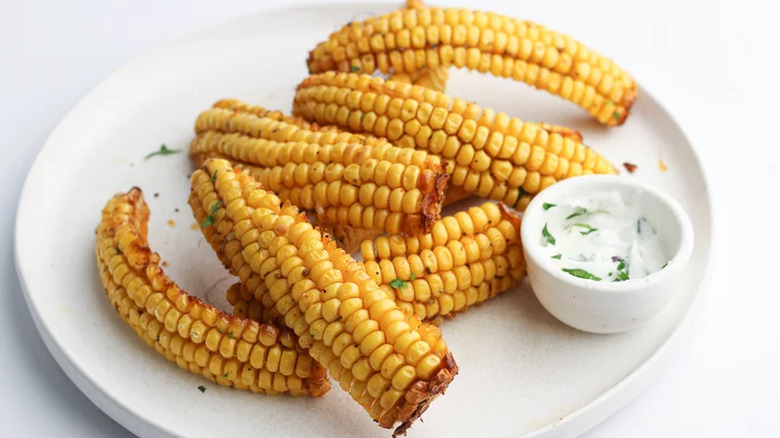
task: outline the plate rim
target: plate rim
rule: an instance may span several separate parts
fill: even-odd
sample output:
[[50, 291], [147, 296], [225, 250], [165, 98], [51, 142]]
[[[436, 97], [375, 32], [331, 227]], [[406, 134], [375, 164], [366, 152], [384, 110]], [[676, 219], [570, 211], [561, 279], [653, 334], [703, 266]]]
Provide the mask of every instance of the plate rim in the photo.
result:
[[[75, 357], [66, 350], [62, 340], [56, 338], [35, 305], [22, 267], [20, 243], [27, 233], [23, 216], [29, 208], [32, 180], [40, 172], [52, 143], [63, 127], [73, 123], [89, 100], [127, 71], [160, 53], [168, 51], [185, 41], [211, 32], [234, 22], [263, 16], [316, 8], [361, 6], [390, 9], [397, 6], [396, 1], [365, 1], [305, 2], [291, 7], [283, 4], [275, 4], [269, 8], [226, 19], [214, 25], [190, 32], [135, 55], [110, 73], [81, 97], [77, 103], [68, 110], [49, 134], [27, 172], [17, 205], [14, 230], [14, 264], [26, 304], [39, 334], [58, 365], [81, 392], [96, 406], [120, 425], [136, 435], [145, 436], [150, 435], [170, 437], [183, 436], [161, 423], [153, 422], [141, 415], [84, 372]], [[695, 295], [675, 327], [651, 355], [626, 376], [592, 400], [561, 419], [523, 435], [512, 435], [517, 437], [564, 436], [586, 432], [612, 415], [642, 392], [660, 371], [662, 366], [691, 325], [710, 286], [716, 244], [716, 221], [714, 215], [708, 173], [688, 133], [671, 111], [658, 100], [648, 89], [637, 82], [638, 88], [642, 90], [642, 99], [649, 101], [667, 115], [690, 148], [693, 161], [702, 175], [704, 206], [709, 226], [708, 233], [702, 236], [697, 229], [697, 238], [706, 240], [708, 245], [702, 276], [696, 287]]]

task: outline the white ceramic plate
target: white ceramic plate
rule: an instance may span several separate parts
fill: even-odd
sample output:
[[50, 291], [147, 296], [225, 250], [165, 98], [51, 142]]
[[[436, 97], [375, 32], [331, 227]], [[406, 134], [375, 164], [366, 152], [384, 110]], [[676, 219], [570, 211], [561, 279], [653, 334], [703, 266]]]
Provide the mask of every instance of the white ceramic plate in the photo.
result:
[[[144, 160], [144, 156], [162, 144], [187, 150], [196, 114], [221, 97], [234, 97], [289, 111], [295, 85], [307, 74], [304, 62], [308, 49], [343, 23], [363, 14], [388, 11], [396, 4], [352, 4], [279, 11], [247, 17], [189, 37], [141, 57], [112, 75], [73, 109], [52, 134], [30, 172], [19, 205], [16, 235], [17, 266], [31, 311], [47, 347], [72, 380], [102, 409], [131, 431], [143, 436], [388, 436], [337, 386], [321, 400], [263, 396], [219, 387], [174, 366], [145, 345], [115, 314], [101, 287], [93, 253], [94, 230], [102, 207], [110, 196], [136, 185], [142, 187], [151, 206], [150, 243], [171, 264], [167, 271], [187, 289], [211, 302], [223, 303], [224, 290], [231, 281], [201, 237], [186, 203], [191, 165], [186, 153]], [[684, 205], [697, 233], [692, 262], [669, 307], [645, 328], [621, 335], [592, 335], [570, 329], [546, 313], [525, 285], [443, 324], [443, 332], [462, 370], [443, 398], [438, 399], [410, 432], [411, 436], [564, 436], [585, 431], [626, 403], [649, 381], [653, 370], [689, 316], [704, 286], [710, 256], [711, 214], [706, 182], [695, 153], [678, 126], [645, 89], [626, 125], [615, 129], [601, 128], [572, 104], [511, 81], [454, 72], [448, 92], [529, 120], [542, 120], [580, 128], [587, 142], [618, 164], [628, 160], [640, 166], [633, 177], [666, 190]], [[665, 173], [659, 169], [659, 156], [670, 167]]]

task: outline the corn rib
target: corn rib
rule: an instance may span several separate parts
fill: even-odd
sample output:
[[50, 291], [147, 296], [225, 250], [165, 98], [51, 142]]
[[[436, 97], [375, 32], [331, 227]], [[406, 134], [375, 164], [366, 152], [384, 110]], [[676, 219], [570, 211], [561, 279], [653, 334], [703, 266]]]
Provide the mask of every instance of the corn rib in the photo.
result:
[[219, 101], [231, 103], [203, 112], [196, 123], [197, 136], [190, 145], [191, 154], [201, 160], [213, 157], [229, 159], [284, 200], [289, 200], [298, 207], [320, 213], [323, 222], [357, 227], [374, 228], [382, 232], [415, 234], [426, 232], [439, 217], [447, 181], [437, 158], [391, 145], [384, 140], [365, 138], [333, 130], [325, 132], [302, 129], [292, 117], [281, 120], [265, 117], [270, 112], [236, 101]]
[[96, 253], [102, 281], [110, 299], [122, 319], [153, 348], [181, 367], [223, 385], [270, 394], [287, 393], [298, 396], [302, 395], [321, 396], [330, 388], [324, 369], [296, 346], [293, 338], [287, 329], [280, 331], [277, 327], [231, 316], [187, 294], [165, 275], [160, 266], [160, 256], [149, 249], [146, 239], [149, 212], [139, 188], [134, 188], [129, 193], [114, 196], [104, 208], [101, 222], [96, 231]]
[[449, 184], [461, 187], [469, 194], [500, 201], [523, 210], [534, 194], [561, 179], [589, 173], [615, 173], [614, 169], [606, 159], [581, 143], [573, 140], [574, 132], [549, 132], [536, 123], [524, 123], [520, 120], [423, 87], [384, 80], [361, 74], [328, 72], [305, 79], [298, 87], [293, 106], [293, 114], [318, 123], [333, 124], [353, 131], [386, 137], [400, 146], [422, 150], [441, 157], [445, 170], [450, 176]]
[[453, 66], [521, 81], [559, 96], [581, 106], [600, 122], [609, 126], [619, 125], [624, 122], [637, 95], [637, 87], [632, 78], [616, 64], [570, 37], [550, 30], [540, 25], [494, 13], [460, 9], [422, 8], [399, 10], [360, 22], [352, 22], [334, 33], [310, 52], [307, 62], [311, 73], [330, 71], [372, 73], [377, 70], [383, 73], [398, 72], [412, 73], [426, 67], [430, 69]]
[[359, 402], [380, 425], [388, 428], [400, 422], [395, 434], [403, 433], [410, 425], [448, 385], [457, 372], [457, 367], [437, 328], [426, 325], [412, 326], [395, 304], [376, 284], [359, 264], [311, 225], [296, 207], [263, 190], [248, 175], [235, 171], [226, 160], [208, 160], [204, 168], [193, 173], [192, 187], [203, 210], [210, 211], [215, 220], [227, 216], [234, 226], [225, 234], [226, 246], [238, 241], [239, 253], [247, 264], [246, 275], [264, 283], [286, 325], [295, 331], [302, 346], [309, 348], [310, 355], [329, 370], [334, 379]]

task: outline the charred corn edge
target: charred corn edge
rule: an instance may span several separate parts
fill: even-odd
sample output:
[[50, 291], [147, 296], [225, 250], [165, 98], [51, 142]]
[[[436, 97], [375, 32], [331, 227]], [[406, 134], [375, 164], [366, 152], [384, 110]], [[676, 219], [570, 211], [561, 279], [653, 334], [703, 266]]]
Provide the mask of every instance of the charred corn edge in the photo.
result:
[[361, 243], [366, 240], [372, 240], [382, 232], [375, 229], [367, 229], [355, 227], [347, 225], [335, 224], [319, 224], [321, 229], [332, 236], [339, 244], [342, 249], [349, 254], [353, 255], [359, 251]]
[[[235, 134], [240, 138], [246, 137], [273, 142], [280, 146], [289, 143], [305, 142], [317, 147], [315, 152], [322, 152], [324, 147], [336, 148], [341, 144], [351, 148], [350, 153], [368, 154], [368, 158], [382, 159], [406, 165], [415, 165], [424, 170], [442, 171], [442, 165], [439, 158], [424, 151], [416, 151], [412, 153], [406, 153], [383, 138], [353, 133], [331, 126], [314, 131], [302, 128], [286, 122], [264, 117], [258, 117], [251, 113], [238, 113], [222, 108], [211, 108], [198, 115], [195, 125], [196, 138], [190, 143], [190, 154], [195, 155], [208, 152], [202, 144], [202, 137], [210, 132], [224, 134]], [[349, 154], [344, 158], [353, 158]]]
[[[295, 349], [291, 350], [279, 343], [277, 328], [252, 321], [233, 317], [189, 295], [166, 276], [158, 262], [159, 256], [148, 248], [145, 235], [149, 213], [139, 188], [133, 188], [129, 193], [116, 195], [109, 201], [103, 211], [101, 222], [96, 232], [96, 249], [99, 265], [110, 276], [101, 276], [107, 292], [111, 287], [125, 289], [123, 284], [114, 282], [114, 275], [123, 275], [123, 280], [129, 276], [129, 281], [138, 280], [151, 291], [145, 302], [148, 306], [150, 296], [160, 293], [160, 299], [153, 312], [140, 307], [132, 296], [127, 295], [131, 307], [140, 313], [148, 312], [158, 323], [163, 324], [162, 330], [177, 336], [182, 336], [165, 328], [166, 317], [170, 311], [175, 309], [179, 314], [179, 320], [186, 315], [203, 325], [205, 332], [200, 343], [190, 338], [184, 338], [189, 342], [200, 344], [207, 342], [211, 332], [215, 327], [222, 333], [229, 328], [241, 330], [236, 337], [239, 341], [250, 342], [241, 335], [248, 327], [255, 326], [258, 331], [275, 336], [274, 344], [278, 345], [282, 351], [294, 351], [297, 363], [300, 354], [305, 354]], [[313, 396], [322, 396], [330, 386], [323, 369], [311, 367], [309, 375], [301, 378], [294, 369], [292, 374], [301, 379], [304, 386], [304, 391]], [[221, 347], [216, 347], [216, 351], [209, 348], [210, 358], [216, 354], [227, 360], [234, 359], [241, 363], [249, 363], [239, 360], [235, 349], [229, 358], [221, 353]], [[117, 274], [110, 269], [111, 260], [116, 257], [120, 257], [123, 274]], [[213, 321], [189, 314], [196, 308], [201, 316], [206, 311], [213, 317]], [[159, 303], [168, 301], [168, 310], [163, 309], [164, 314], [157, 314]], [[226, 339], [233, 339], [227, 336], [220, 336], [219, 345]], [[265, 345], [266, 352], [272, 346]], [[148, 277], [154, 273], [154, 280]], [[177, 298], [172, 300], [171, 294]]]
[[582, 135], [578, 130], [559, 125], [551, 124], [543, 122], [538, 122], [539, 126], [550, 133], [555, 133], [560, 135], [564, 138], [568, 138], [577, 143], [582, 143], [583, 139]]
[[[304, 217], [292, 206], [288, 204], [278, 205], [278, 198], [269, 193], [257, 189], [246, 175], [232, 171], [228, 162], [220, 160], [208, 160], [205, 171], [197, 171], [193, 176], [193, 189], [199, 193], [202, 185], [208, 185], [219, 194], [219, 198], [224, 202], [225, 196], [240, 203], [228, 205], [227, 212], [231, 215], [252, 213], [246, 202], [251, 198], [267, 204], [260, 204], [269, 212], [264, 216], [275, 229], [282, 224], [292, 225], [306, 222]], [[384, 427], [390, 427], [397, 421], [403, 422], [396, 431], [400, 433], [408, 428], [412, 421], [418, 417], [427, 407], [431, 401], [443, 391], [457, 372], [457, 366], [438, 334], [433, 337], [440, 350], [434, 350], [441, 361], [436, 366], [434, 374], [430, 378], [413, 380], [404, 390], [403, 400], [398, 401], [389, 408], [383, 408], [371, 415]], [[347, 276], [348, 281], [354, 279], [359, 281], [358, 289], [366, 294], [378, 292], [377, 297], [386, 296], [350, 256], [339, 249], [334, 243], [320, 236], [323, 246], [318, 254], [328, 257], [335, 262], [335, 266], [343, 266], [349, 269], [335, 271]], [[415, 331], [423, 330], [422, 336], [430, 336], [430, 333], [439, 333], [437, 329], [420, 326]], [[216, 183], [210, 183], [210, 177], [205, 174], [222, 169]], [[322, 340], [314, 339], [314, 347], [327, 348]], [[365, 401], [376, 405], [378, 398], [371, 397]], [[334, 364], [332, 370], [337, 369], [341, 372], [346, 368]], [[314, 279], [325, 281], [319, 274]], [[376, 411], [377, 406], [372, 407], [370, 412]], [[361, 403], [368, 411], [370, 406]], [[353, 398], [364, 398], [352, 394]], [[399, 353], [404, 353], [402, 348]]]
[[[395, 49], [406, 50], [405, 45], [388, 49], [383, 42], [379, 50], [369, 43], [355, 44], [355, 38], [369, 39], [376, 35], [382, 36], [388, 21], [393, 21], [391, 33], [397, 34], [401, 29], [411, 33], [410, 26], [417, 26], [419, 15], [427, 16], [426, 22], [436, 21], [428, 26], [437, 28], [435, 33], [438, 41], [438, 26], [443, 25], [454, 27], [463, 26], [464, 39], [453, 44], [431, 44], [428, 38], [423, 38], [422, 44], [410, 41], [408, 49], [421, 52], [421, 56], [406, 57], [402, 63], [408, 71], [416, 70], [419, 66], [408, 65], [433, 56], [440, 64], [453, 61], [454, 57], [440, 57], [438, 53], [446, 48], [470, 48], [465, 42], [470, 39], [471, 30], [476, 29], [477, 47], [470, 47], [478, 53], [505, 57], [535, 65], [547, 75], [560, 74], [583, 82], [576, 67], [580, 63], [585, 63], [600, 71], [595, 84], [586, 84], [605, 99], [606, 108], [586, 109], [603, 123], [610, 125], [622, 124], [637, 95], [635, 83], [628, 74], [613, 62], [568, 36], [551, 31], [540, 25], [489, 12], [485, 13], [466, 9], [447, 9], [418, 7], [370, 18], [362, 23], [352, 23], [333, 33], [326, 42], [321, 43], [309, 53], [308, 63], [310, 72], [317, 73], [328, 70], [355, 71], [364, 71], [362, 56], [372, 56], [370, 65], [376, 69], [380, 67], [373, 58], [377, 53], [393, 53]], [[483, 28], [490, 31], [494, 38], [501, 33], [505, 41], [512, 37], [523, 38], [522, 43], [530, 42], [526, 52], [520, 47], [515, 47], [515, 53], [506, 50], [506, 46], [499, 47], [497, 52], [491, 40], [482, 35]], [[616, 85], [621, 85], [625, 88], [618, 104], [609, 99], [609, 94]], [[603, 86], [610, 89], [602, 93], [601, 88], [606, 76], [613, 82]], [[477, 14], [483, 19], [481, 25], [472, 22]], [[333, 56], [336, 51], [341, 51], [338, 58], [347, 58], [339, 62]], [[585, 80], [590, 74], [592, 69], [587, 69]], [[615, 118], [612, 111], [605, 110], [614, 106]], [[568, 61], [560, 61], [565, 53]], [[514, 31], [507, 33], [507, 25]], [[451, 39], [442, 43], [455, 42]], [[548, 64], [548, 57], [552, 63]]]
[[446, 189], [444, 197], [443, 206], [446, 206], [455, 203], [472, 196], [472, 194], [468, 192], [461, 186], [457, 186], [450, 184]]

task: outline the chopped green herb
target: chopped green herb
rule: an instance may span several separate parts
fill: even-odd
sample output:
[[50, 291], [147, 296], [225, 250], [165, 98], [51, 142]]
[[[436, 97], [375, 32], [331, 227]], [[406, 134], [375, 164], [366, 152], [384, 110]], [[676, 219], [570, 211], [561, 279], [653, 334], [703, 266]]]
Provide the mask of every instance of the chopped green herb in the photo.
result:
[[356, 72], [360, 70], [360, 67], [356, 66], [352, 66], [351, 69], [351, 71]]
[[311, 338], [315, 338], [315, 334], [312, 333], [310, 334]]
[[198, 386], [197, 388], [201, 393], [205, 393], [206, 389], [203, 385]]
[[360, 120], [362, 123], [366, 115], [366, 113], [362, 113], [360, 117]]
[[639, 218], [641, 219], [637, 219], [637, 234], [641, 234], [641, 220], [643, 219]]
[[[612, 261], [618, 263], [617, 270], [617, 278], [614, 279], [613, 282], [618, 282], [628, 280], [629, 276], [626, 265], [625, 260], [617, 256], [613, 256]], [[610, 275], [611, 277], [611, 272]]]
[[114, 246], [114, 250], [115, 250], [117, 254], [122, 254], [122, 251], [117, 247], [119, 246]]
[[415, 279], [415, 274], [413, 273], [410, 274], [410, 280], [408, 281], [411, 281]]
[[616, 112], [613, 112], [613, 117], [616, 119], [620, 119], [620, 115], [618, 111], [614, 111]]
[[555, 245], [556, 241], [555, 239], [548, 230], [547, 226], [547, 222], [545, 224], [542, 231], [542, 235], [545, 239], [545, 247], [547, 243], [548, 244]]
[[162, 144], [159, 150], [150, 153], [145, 156], [145, 159], [148, 159], [154, 156], [159, 155], [169, 155], [181, 152], [181, 150], [177, 149], [169, 149], [166, 144]]
[[668, 260], [660, 269], [664, 269], [669, 264]]
[[548, 203], [543, 203], [543, 209], [546, 211], [553, 207], [556, 207], [556, 204]]
[[227, 338], [229, 339], [233, 339], [234, 336], [233, 335], [232, 331], [228, 333]]
[[397, 278], [390, 281], [389, 284], [392, 288], [399, 289], [405, 287], [407, 283], [406, 281], [398, 278]]
[[576, 217], [581, 216], [588, 213], [586, 208], [581, 207], [576, 207], [575, 212], [566, 217], [566, 221]]
[[225, 373], [221, 376], [227, 378], [228, 377], [228, 373]]
[[217, 201], [212, 207], [211, 212], [207, 218], [202, 222], [201, 222], [200, 226], [204, 228], [213, 225], [215, 219], [214, 216], [216, 212], [219, 208], [221, 205], [221, 201]]
[[573, 269], [562, 268], [562, 271], [567, 273], [573, 276], [584, 279], [597, 281], [601, 281], [601, 278], [594, 275], [582, 269], [577, 268]]
[[512, 208], [517, 209], [517, 207], [519, 204], [522, 198], [526, 193], [522, 188], [523, 187], [518, 187], [517, 190], [518, 191], [516, 200], [515, 201], [512, 206]]
[[215, 170], [211, 178], [211, 183], [215, 183], [216, 181], [218, 169], [215, 169]]
[[582, 235], [587, 235], [593, 232], [598, 231], [598, 228], [596, 228], [584, 223], [577, 223], [570, 225], [569, 229], [576, 227], [583, 228], [587, 231], [580, 231], [581, 236]]
[[628, 273], [624, 271], [618, 271], [617, 274], [617, 278], [612, 282], [616, 282], [625, 281], [629, 279]]
[[559, 253], [559, 254], [552, 256], [551, 259], [561, 260], [562, 254]]

